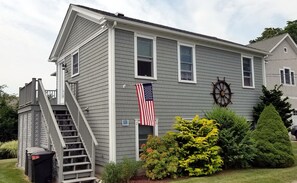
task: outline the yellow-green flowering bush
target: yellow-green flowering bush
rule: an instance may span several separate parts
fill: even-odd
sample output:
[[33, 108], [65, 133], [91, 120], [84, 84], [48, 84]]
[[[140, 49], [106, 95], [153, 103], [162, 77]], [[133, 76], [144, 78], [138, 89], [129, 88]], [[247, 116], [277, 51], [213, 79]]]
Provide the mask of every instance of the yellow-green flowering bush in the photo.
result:
[[180, 117], [176, 117], [176, 123], [173, 127], [179, 132], [175, 133], [175, 138], [179, 145], [180, 151], [179, 165], [186, 174], [190, 176], [195, 176], [210, 175], [216, 172], [220, 171], [223, 163], [221, 156], [219, 155], [220, 147], [216, 145], [218, 140], [218, 136], [219, 132], [217, 124], [213, 120], [203, 119], [199, 118], [199, 116], [195, 116], [193, 120], [185, 120]]

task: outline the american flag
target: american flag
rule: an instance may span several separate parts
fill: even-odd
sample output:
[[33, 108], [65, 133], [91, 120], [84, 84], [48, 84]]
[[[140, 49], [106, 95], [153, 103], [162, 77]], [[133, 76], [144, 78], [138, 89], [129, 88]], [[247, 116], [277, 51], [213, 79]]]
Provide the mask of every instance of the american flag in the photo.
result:
[[154, 105], [153, 94], [152, 85], [151, 83], [141, 84], [143, 83], [140, 83], [136, 84], [136, 90], [138, 101], [140, 116], [140, 124], [143, 125], [151, 126], [155, 126], [155, 114]]

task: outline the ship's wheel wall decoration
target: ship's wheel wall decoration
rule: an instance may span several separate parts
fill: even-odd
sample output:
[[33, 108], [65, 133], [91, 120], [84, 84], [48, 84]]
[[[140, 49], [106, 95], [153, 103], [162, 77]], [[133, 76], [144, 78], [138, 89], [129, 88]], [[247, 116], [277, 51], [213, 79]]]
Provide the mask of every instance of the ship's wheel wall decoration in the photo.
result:
[[215, 83], [212, 82], [213, 88], [213, 92], [211, 94], [213, 95], [214, 101], [217, 104], [222, 107], [226, 107], [227, 106], [231, 103], [232, 104], [231, 98], [233, 93], [231, 91], [230, 84], [228, 84], [225, 80], [225, 76], [221, 81], [218, 76], [217, 78], [217, 82]]

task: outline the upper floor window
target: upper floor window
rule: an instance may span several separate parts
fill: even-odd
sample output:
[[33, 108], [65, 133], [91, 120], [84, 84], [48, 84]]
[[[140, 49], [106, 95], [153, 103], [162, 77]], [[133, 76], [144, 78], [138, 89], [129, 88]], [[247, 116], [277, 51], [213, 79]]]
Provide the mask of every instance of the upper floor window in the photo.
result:
[[179, 44], [178, 45], [178, 68], [179, 82], [183, 82], [196, 83], [196, 74], [195, 49], [193, 45]]
[[135, 47], [136, 48], [135, 53], [135, 77], [139, 78], [148, 79], [156, 79], [156, 68], [155, 43], [155, 39], [150, 37], [144, 37], [136, 36]]
[[71, 63], [71, 73], [72, 77], [78, 75], [79, 73], [79, 55], [78, 51], [72, 54]]
[[281, 84], [290, 85], [295, 85], [295, 72], [293, 71], [289, 68], [284, 68], [280, 70], [280, 80]]
[[254, 66], [252, 57], [248, 57], [244, 56], [242, 58], [242, 77], [243, 87], [252, 88], [254, 88]]

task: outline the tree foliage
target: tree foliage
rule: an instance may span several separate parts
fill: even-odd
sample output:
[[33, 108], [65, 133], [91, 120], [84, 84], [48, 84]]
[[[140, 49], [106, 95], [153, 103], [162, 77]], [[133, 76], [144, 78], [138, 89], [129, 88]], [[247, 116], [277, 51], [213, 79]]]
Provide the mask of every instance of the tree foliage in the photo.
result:
[[288, 128], [292, 125], [292, 121], [291, 117], [292, 115], [293, 109], [291, 109], [291, 104], [287, 101], [288, 97], [283, 98], [283, 93], [280, 89], [282, 85], [277, 86], [275, 84], [274, 89], [270, 90], [269, 90], [264, 86], [262, 86], [262, 91], [263, 95], [259, 97], [261, 101], [254, 107], [253, 108], [253, 113], [254, 123], [256, 124], [262, 112], [267, 105], [273, 104], [273, 105], [281, 117], [282, 120], [286, 128]]
[[277, 36], [285, 33], [289, 33], [293, 40], [297, 43], [297, 20], [293, 20], [295, 21], [287, 21], [287, 25], [283, 28], [277, 28], [271, 27], [263, 29], [265, 30], [260, 34], [262, 35], [253, 40], [250, 40], [250, 43], [254, 43], [260, 41], [271, 38], [275, 36]]
[[214, 120], [219, 124], [219, 131], [220, 129], [218, 144], [221, 148], [220, 155], [222, 156], [224, 163], [224, 168], [245, 168], [251, 166], [252, 162], [254, 158], [254, 151], [255, 153], [254, 143], [251, 138], [250, 125], [244, 117], [236, 115], [236, 113], [229, 109], [220, 107], [216, 107], [211, 111], [206, 113], [206, 118]]
[[5, 92], [4, 91], [4, 87], [5, 89], [6, 85], [0, 85], [0, 142], [4, 142], [17, 139], [17, 137], [18, 131], [17, 133], [18, 125], [18, 115], [17, 111], [18, 101], [16, 96], [14, 95], [10, 95]]
[[292, 166], [294, 163], [294, 157], [290, 140], [286, 129], [283, 123], [281, 118], [276, 110], [272, 104], [265, 107], [259, 118], [258, 124], [252, 135], [255, 141], [256, 145], [256, 156], [254, 162], [256, 166], [263, 167], [270, 167], [275, 168]]

